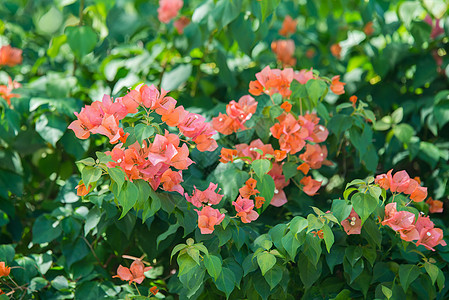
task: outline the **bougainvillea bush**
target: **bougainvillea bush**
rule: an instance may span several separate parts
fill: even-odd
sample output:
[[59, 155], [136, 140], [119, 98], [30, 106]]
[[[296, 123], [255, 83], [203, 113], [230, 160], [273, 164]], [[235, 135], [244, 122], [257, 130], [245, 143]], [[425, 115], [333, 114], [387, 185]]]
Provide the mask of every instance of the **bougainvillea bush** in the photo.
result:
[[0, 127], [0, 299], [212, 299], [446, 299], [448, 294], [449, 256], [446, 213], [449, 148], [447, 139], [448, 107], [448, 4], [443, 1], [296, 1], [246, 0], [74, 1], [5, 1], [0, 4]]

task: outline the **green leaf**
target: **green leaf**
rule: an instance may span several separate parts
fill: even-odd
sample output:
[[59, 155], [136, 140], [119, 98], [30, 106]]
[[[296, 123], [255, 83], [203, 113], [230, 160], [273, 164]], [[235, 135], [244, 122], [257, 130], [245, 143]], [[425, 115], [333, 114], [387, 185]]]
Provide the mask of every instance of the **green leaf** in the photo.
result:
[[390, 299], [392, 297], [393, 293], [391, 289], [384, 285], [382, 285], [382, 293], [387, 297], [385, 298]]
[[282, 174], [285, 176], [285, 180], [288, 180], [298, 174], [297, 166], [298, 167], [297, 163], [291, 162], [285, 162], [282, 166]]
[[270, 175], [266, 174], [264, 176], [259, 179], [263, 179], [262, 180], [258, 180], [257, 183], [257, 188], [260, 192], [260, 196], [264, 197], [265, 201], [263, 205], [262, 210], [266, 209], [270, 203], [274, 195], [275, 187], [275, 183], [273, 179]]
[[370, 244], [374, 245], [374, 244], [378, 246], [380, 249], [382, 240], [382, 235], [378, 226], [373, 219], [369, 218], [368, 218], [362, 227], [362, 236], [363, 236], [367, 239]]
[[102, 174], [102, 169], [101, 169], [97, 167], [90, 166], [86, 166], [82, 169], [81, 173], [82, 179], [86, 187], [88, 187], [90, 183], [92, 183], [97, 182], [100, 178]]
[[403, 109], [404, 108], [400, 107], [394, 111], [391, 115], [393, 125], [394, 124], [398, 124], [402, 121], [403, 117]]
[[84, 236], [88, 236], [87, 235], [91, 230], [97, 226], [101, 218], [102, 214], [99, 208], [95, 206], [89, 212], [86, 217], [86, 221], [84, 227]]
[[116, 195], [117, 200], [120, 205], [121, 205], [123, 210], [121, 215], [119, 219], [123, 218], [127, 213], [136, 203], [139, 196], [139, 190], [136, 185], [132, 182], [127, 181], [123, 186], [118, 196]]
[[330, 250], [334, 242], [334, 235], [332, 231], [328, 225], [324, 225], [322, 228], [327, 251], [330, 252]]
[[366, 220], [369, 216], [370, 216], [372, 212], [374, 212], [378, 205], [379, 201], [375, 198], [369, 194], [359, 193], [358, 193], [351, 197], [352, 204], [355, 211], [360, 217], [362, 221], [362, 225]]
[[330, 120], [327, 126], [331, 132], [335, 134], [337, 138], [340, 138], [340, 135], [351, 127], [352, 127], [353, 121], [352, 117], [346, 115], [338, 114], [333, 117]]
[[178, 277], [182, 276], [182, 275], [194, 270], [198, 267], [197, 263], [188, 255], [185, 253], [186, 254], [179, 255], [177, 259], [178, 264], [179, 266], [179, 270]]
[[282, 268], [278, 265], [276, 265], [268, 271], [266, 273], [264, 277], [267, 282], [270, 286], [271, 291], [272, 290], [279, 284], [282, 279], [283, 273], [283, 268]]
[[155, 130], [153, 126], [143, 124], [139, 124], [135, 126], [134, 131], [136, 138], [140, 145], [142, 145], [142, 141], [154, 135]]
[[15, 250], [13, 246], [4, 244], [5, 245], [0, 245], [0, 261], [2, 261], [9, 265], [13, 262], [15, 254]]
[[276, 263], [276, 258], [273, 254], [266, 252], [268, 251], [263, 251], [257, 255], [257, 261], [259, 266], [261, 270], [262, 276], [264, 276], [266, 272], [272, 268]]
[[414, 129], [408, 124], [405, 123], [394, 126], [393, 129], [394, 135], [403, 143], [408, 144], [415, 133]]
[[123, 185], [125, 181], [125, 175], [124, 171], [120, 168], [118, 167], [114, 167], [116, 168], [108, 168], [108, 173], [113, 181], [117, 184], [117, 187], [119, 191], [121, 190]]
[[311, 234], [307, 234], [305, 242], [302, 251], [307, 258], [312, 264], [316, 266], [320, 258], [322, 251], [321, 244], [321, 240], [319, 237], [315, 237]]
[[213, 255], [205, 255], [204, 258], [204, 263], [206, 267], [206, 269], [210, 276], [214, 278], [214, 280], [218, 280], [218, 278], [222, 271], [222, 263], [221, 259], [217, 256]]
[[310, 79], [306, 84], [306, 88], [310, 101], [311, 101], [308, 108], [310, 110], [315, 109], [318, 104], [318, 100], [322, 98], [324, 96], [327, 89], [327, 85], [324, 81], [320, 80]]
[[62, 277], [61, 275], [56, 277], [51, 281], [51, 285], [56, 289], [59, 290], [63, 290], [68, 289], [68, 283], [67, 279], [63, 276]]
[[320, 277], [322, 270], [322, 264], [321, 260], [316, 264], [311, 263], [310, 260], [305, 257], [305, 255], [301, 255], [298, 259], [299, 263], [298, 262], [298, 267], [301, 281], [302, 281], [306, 289], [310, 288]]
[[409, 286], [414, 280], [418, 278], [418, 277], [421, 273], [419, 269], [416, 265], [406, 264], [404, 264], [399, 266], [399, 273], [398, 271], [400, 282], [404, 290], [404, 292], [407, 292]]
[[190, 64], [182, 64], [177, 66], [168, 72], [164, 73], [162, 78], [161, 87], [166, 90], [170, 91], [176, 89], [186, 82], [192, 73], [192, 65]]
[[59, 141], [64, 134], [67, 128], [67, 124], [65, 119], [55, 114], [42, 114], [36, 122], [35, 129], [38, 134], [46, 141], [53, 145], [55, 147], [57, 142]]
[[437, 280], [440, 270], [437, 266], [428, 262], [427, 261], [424, 265], [425, 268], [427, 273], [428, 273], [432, 281], [432, 284], [435, 284], [436, 279]]
[[261, 8], [262, 17], [261, 21], [264, 22], [266, 18], [274, 12], [274, 11], [278, 6], [280, 2], [280, 0], [262, 0], [258, 2], [260, 2]]
[[288, 232], [283, 238], [282, 236], [281, 242], [284, 249], [286, 250], [290, 257], [292, 261], [294, 261], [297, 253], [298, 248], [303, 244], [295, 237], [295, 236], [292, 232]]
[[420, 144], [418, 156], [420, 158], [426, 162], [430, 165], [432, 169], [435, 168], [438, 162], [440, 157], [440, 153], [438, 148], [433, 144], [428, 142], [421, 142]]
[[265, 159], [258, 159], [254, 161], [253, 161], [251, 165], [255, 173], [259, 178], [263, 178], [263, 176], [269, 172], [271, 168], [271, 164], [269, 160]]
[[61, 226], [54, 220], [50, 219], [50, 217], [46, 215], [40, 215], [36, 220], [33, 225], [32, 231], [33, 233], [33, 237], [32, 242], [36, 244], [48, 243], [59, 237], [62, 232]]
[[98, 40], [97, 34], [93, 30], [90, 26], [72, 26], [70, 27], [66, 27], [65, 32], [67, 36], [67, 41], [69, 45], [76, 57], [80, 60], [85, 56], [94, 50]]
[[50, 47], [47, 50], [47, 55], [52, 58], [55, 58], [58, 54], [61, 46], [66, 43], [67, 39], [67, 37], [65, 34], [61, 34], [63, 35], [53, 37], [50, 43]]
[[352, 205], [347, 204], [346, 200], [335, 199], [332, 201], [332, 205], [331, 210], [335, 216], [339, 221], [340, 222], [348, 218], [352, 210]]
[[221, 291], [225, 293], [227, 298], [229, 298], [229, 296], [234, 289], [236, 280], [233, 272], [228, 268], [224, 267], [218, 278], [215, 282], [216, 287]]
[[177, 232], [177, 231], [180, 226], [177, 222], [176, 224], [174, 224], [170, 225], [168, 229], [163, 233], [158, 236], [157, 239], [156, 243], [157, 247], [159, 246], [160, 242], [161, 242], [167, 238], [169, 236]]
[[295, 235], [304, 230], [308, 225], [308, 221], [302, 217], [300, 216], [296, 216], [290, 221], [289, 226], [292, 233], [293, 234]]
[[170, 259], [171, 262], [172, 257], [177, 253], [183, 249], [187, 247], [187, 245], [185, 244], [179, 244], [177, 245], [173, 248]]
[[353, 266], [360, 260], [363, 254], [363, 250], [361, 247], [357, 246], [348, 246], [345, 251], [345, 256], [350, 264]]

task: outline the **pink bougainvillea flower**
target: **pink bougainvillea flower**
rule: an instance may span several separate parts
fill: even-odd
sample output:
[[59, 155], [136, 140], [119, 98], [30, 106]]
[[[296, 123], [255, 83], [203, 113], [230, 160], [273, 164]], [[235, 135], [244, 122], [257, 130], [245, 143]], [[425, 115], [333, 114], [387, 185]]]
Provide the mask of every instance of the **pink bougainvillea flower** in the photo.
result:
[[305, 177], [301, 179], [300, 183], [303, 185], [304, 185], [303, 190], [307, 195], [312, 196], [317, 194], [317, 192], [321, 186], [321, 182], [313, 179], [312, 178], [311, 176], [305, 176]]
[[138, 111], [137, 107], [142, 104], [142, 100], [140, 92], [136, 90], [131, 90], [125, 96], [121, 98], [120, 102], [126, 107], [128, 113], [137, 113]]
[[317, 144], [311, 145], [313, 144], [307, 144], [306, 147], [306, 151], [300, 155], [299, 154], [299, 158], [303, 160], [305, 162], [313, 169], [319, 169], [324, 164], [328, 166], [330, 162], [326, 160], [327, 154], [327, 150], [326, 146], [322, 145], [321, 146]]
[[17, 48], [12, 47], [9, 45], [5, 45], [7, 46], [2, 46], [0, 49], [0, 65], [6, 65], [11, 67], [22, 63], [22, 50]]
[[239, 196], [237, 200], [232, 202], [237, 212], [237, 217], [238, 215], [241, 219], [243, 223], [249, 223], [252, 221], [256, 220], [259, 216], [257, 212], [253, 210], [254, 206], [254, 201], [246, 198], [242, 198], [242, 196]]
[[295, 71], [294, 75], [294, 79], [300, 83], [302, 84], [306, 84], [309, 80], [314, 78], [314, 75], [312, 70], [309, 70], [303, 69], [299, 71]]
[[218, 209], [214, 209], [210, 206], [206, 206], [200, 211], [196, 209], [195, 210], [198, 214], [198, 227], [200, 228], [201, 234], [210, 234], [214, 231], [214, 227], [215, 225], [219, 225], [223, 220], [225, 218], [225, 214], [221, 214]]
[[341, 95], [345, 93], [344, 89], [344, 85], [347, 83], [340, 82], [340, 75], [333, 76], [330, 88], [333, 93], [337, 95]]
[[279, 34], [283, 36], [287, 36], [295, 33], [296, 32], [297, 22], [296, 20], [293, 20], [291, 16], [287, 15], [284, 19], [282, 24], [282, 28], [279, 30]]
[[347, 235], [356, 234], [360, 234], [361, 232], [361, 227], [362, 223], [360, 218], [353, 208], [349, 216], [344, 220], [341, 223]]
[[[214, 205], [219, 204], [223, 197], [224, 196], [218, 193], [222, 190], [218, 186], [218, 184], [215, 184], [211, 182], [206, 190], [203, 191], [199, 190], [195, 187], [191, 197], [186, 192], [185, 196], [188, 202], [192, 203], [195, 207], [200, 207], [204, 204], [209, 204]], [[215, 190], [218, 188], [218, 190], [216, 192]]]
[[274, 206], [279, 207], [283, 205], [287, 202], [287, 198], [285, 193], [283, 190], [290, 182], [290, 180], [285, 181], [285, 176], [281, 173], [283, 172], [282, 165], [283, 164], [278, 163], [273, 163], [272, 168], [268, 173], [273, 179], [275, 183], [275, 189], [273, 198], [270, 203], [270, 204]]
[[287, 157], [287, 155], [286, 151], [280, 150], [276, 150], [275, 149], [274, 154], [275, 161], [279, 162], [283, 160]]
[[130, 268], [124, 267], [120, 264], [117, 270], [117, 275], [113, 276], [113, 278], [119, 278], [124, 281], [129, 281], [129, 285], [133, 282], [135, 282], [139, 284], [145, 279], [145, 277], [144, 273], [150, 270], [153, 267], [145, 267], [141, 260], [137, 259], [131, 264]]
[[189, 23], [190, 25], [190, 19], [184, 16], [181, 16], [179, 19], [174, 22], [174, 24], [173, 24], [176, 29], [178, 33], [179, 34], [183, 34], [185, 26], [186, 27]]
[[182, 8], [183, 4], [183, 0], [159, 0], [158, 17], [159, 21], [163, 22], [164, 23], [168, 23], [175, 17], [176, 17], [180, 9]]
[[271, 44], [271, 48], [273, 52], [276, 56], [277, 60], [283, 63], [284, 66], [292, 66], [296, 65], [296, 58], [293, 57], [295, 50], [295, 44], [293, 40], [289, 39], [287, 40], [281, 40], [273, 41]]
[[432, 228], [430, 229], [425, 229], [420, 232], [418, 241], [416, 243], [417, 246], [422, 245], [426, 248], [430, 250], [435, 251], [434, 247], [438, 245], [446, 246], [446, 242], [443, 239], [443, 231], [439, 228]]
[[386, 205], [385, 208], [385, 217], [383, 221], [382, 220], [382, 225], [387, 225], [396, 231], [405, 230], [410, 230], [414, 228], [415, 215], [413, 213], [406, 211], [397, 211], [396, 206], [397, 204], [394, 202]]
[[442, 213], [443, 211], [443, 202], [439, 200], [433, 200], [430, 196], [426, 202], [429, 206], [429, 212], [432, 213]]

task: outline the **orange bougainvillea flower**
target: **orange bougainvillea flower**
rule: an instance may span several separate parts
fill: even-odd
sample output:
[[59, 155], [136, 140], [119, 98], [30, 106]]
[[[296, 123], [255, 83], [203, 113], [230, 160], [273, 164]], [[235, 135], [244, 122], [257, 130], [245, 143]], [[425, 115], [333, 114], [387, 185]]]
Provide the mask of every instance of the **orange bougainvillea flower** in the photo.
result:
[[337, 95], [340, 95], [345, 93], [344, 89], [344, 85], [347, 83], [340, 82], [340, 75], [337, 75], [332, 78], [331, 86], [330, 87], [331, 91]]
[[287, 155], [287, 152], [282, 150], [275, 150], [274, 152], [274, 156], [276, 161], [279, 162], [285, 159]]
[[361, 233], [361, 229], [362, 223], [360, 218], [353, 208], [349, 216], [344, 220], [341, 223], [347, 235], [355, 234], [359, 234]]
[[287, 113], [291, 111], [292, 106], [293, 105], [288, 102], [288, 101], [285, 101], [285, 103], [284, 101], [280, 107]]
[[131, 265], [130, 268], [124, 267], [120, 265], [117, 270], [117, 275], [113, 276], [113, 278], [119, 278], [124, 281], [129, 281], [129, 285], [133, 282], [135, 282], [139, 284], [145, 279], [145, 277], [144, 273], [150, 270], [153, 267], [145, 267], [143, 263], [140, 259], [136, 259]]
[[246, 185], [239, 189], [239, 191], [240, 195], [244, 198], [249, 198], [250, 196], [258, 194], [260, 192], [256, 189], [257, 181], [253, 178], [249, 178], [246, 182], [245, 184]]
[[223, 163], [232, 162], [233, 162], [234, 157], [238, 156], [237, 155], [237, 150], [233, 149], [222, 148], [221, 151], [220, 159], [219, 161]]
[[443, 211], [443, 202], [439, 200], [433, 200], [430, 196], [426, 202], [429, 206], [429, 212], [432, 213], [442, 213]]
[[372, 21], [369, 22], [365, 24], [367, 25], [365, 25], [363, 30], [364, 32], [367, 36], [371, 36], [374, 32], [373, 23]]
[[354, 107], [356, 106], [357, 98], [358, 100], [357, 96], [354, 95], [350, 97], [349, 100], [352, 104], [353, 108]]
[[225, 218], [225, 214], [221, 213], [218, 209], [214, 209], [210, 206], [206, 206], [200, 211], [196, 209], [195, 210], [198, 214], [198, 227], [200, 228], [201, 234], [210, 234], [214, 231], [214, 227], [215, 225], [219, 225], [224, 219]]
[[262, 207], [262, 206], [265, 202], [265, 198], [260, 196], [256, 196], [255, 199], [255, 207], [258, 209]]
[[331, 44], [330, 50], [333, 56], [334, 56], [338, 59], [342, 58], [341, 57], [341, 50], [342, 50], [341, 46], [337, 43], [336, 43], [332, 45]]
[[13, 90], [17, 88], [21, 87], [21, 84], [15, 81], [13, 81], [9, 76], [8, 80], [8, 84], [6, 85], [0, 85], [0, 97], [4, 98], [7, 102], [10, 107], [11, 105], [11, 98], [16, 98], [21, 96], [18, 94], [12, 93]]
[[84, 196], [88, 194], [91, 191], [92, 187], [90, 184], [88, 190], [85, 185], [81, 180], [77, 186], [76, 185], [77, 195], [80, 196]]
[[296, 63], [296, 58], [293, 57], [295, 50], [295, 44], [293, 40], [289, 39], [290, 40], [283, 40], [273, 41], [271, 45], [271, 48], [273, 52], [274, 52], [276, 56], [278, 61], [282, 62], [285, 66], [294, 66]]
[[284, 18], [282, 25], [282, 27], [279, 31], [279, 34], [283, 36], [287, 36], [296, 32], [297, 22], [298, 21], [291, 19], [293, 18], [288, 15]]
[[317, 236], [321, 239], [325, 238], [324, 237], [324, 233], [323, 230], [320, 230], [316, 231], [311, 231], [312, 234], [313, 232], [314, 237], [318, 237]]
[[310, 166], [306, 163], [305, 162], [303, 163], [297, 167], [297, 170], [301, 171], [304, 175], [307, 175], [310, 169]]
[[154, 286], [150, 288], [150, 292], [154, 295], [156, 295], [159, 291], [160, 290], [156, 287], [158, 286]]
[[12, 47], [9, 45], [5, 45], [7, 46], [2, 46], [0, 49], [0, 65], [14, 66], [22, 63], [22, 50], [17, 48]]
[[10, 270], [11, 268], [6, 266], [5, 262], [0, 262], [0, 277], [5, 276], [9, 276], [10, 272]]

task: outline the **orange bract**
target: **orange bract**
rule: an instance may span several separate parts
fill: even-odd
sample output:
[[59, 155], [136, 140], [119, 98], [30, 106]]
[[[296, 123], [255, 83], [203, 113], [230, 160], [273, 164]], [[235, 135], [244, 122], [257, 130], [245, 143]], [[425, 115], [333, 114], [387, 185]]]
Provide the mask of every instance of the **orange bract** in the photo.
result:
[[337, 43], [335, 44], [333, 44], [330, 48], [330, 50], [333, 56], [334, 56], [338, 59], [342, 58], [341, 57], [341, 50], [342, 50], [341, 46]]
[[279, 34], [285, 36], [296, 33], [297, 21], [292, 19], [291, 16], [287, 15], [284, 19], [282, 24], [282, 28], [279, 30]]
[[145, 278], [144, 272], [146, 272], [152, 268], [153, 267], [144, 267], [144, 265], [140, 259], [136, 259], [131, 265], [130, 268], [124, 267], [120, 265], [117, 270], [117, 275], [113, 276], [113, 278], [119, 278], [124, 281], [129, 281], [129, 285], [133, 282], [140, 284]]
[[330, 88], [332, 92], [338, 95], [344, 94], [345, 93], [344, 89], [344, 85], [347, 83], [340, 82], [340, 75], [339, 75], [332, 77], [332, 80]]
[[4, 276], [8, 276], [10, 273], [10, 267], [7, 267], [5, 263], [6, 262], [0, 262], [0, 277]]
[[17, 48], [12, 47], [9, 45], [7, 45], [0, 48], [0, 65], [14, 66], [22, 63], [22, 50]]

